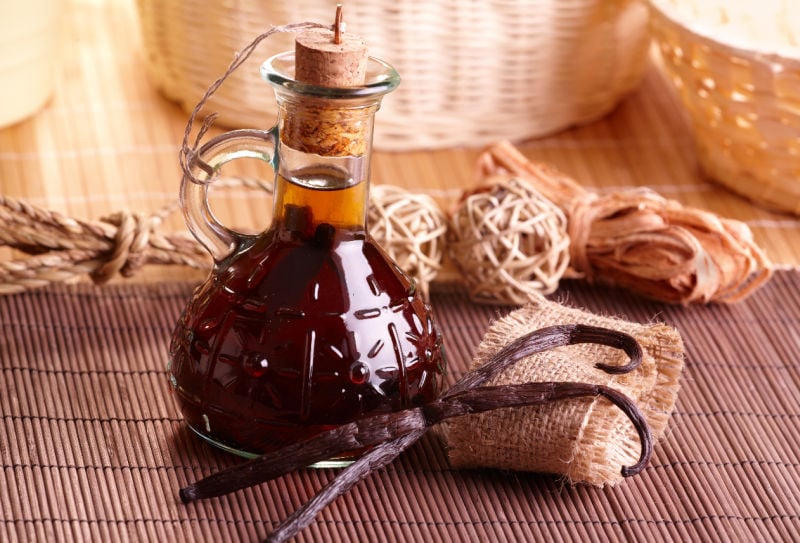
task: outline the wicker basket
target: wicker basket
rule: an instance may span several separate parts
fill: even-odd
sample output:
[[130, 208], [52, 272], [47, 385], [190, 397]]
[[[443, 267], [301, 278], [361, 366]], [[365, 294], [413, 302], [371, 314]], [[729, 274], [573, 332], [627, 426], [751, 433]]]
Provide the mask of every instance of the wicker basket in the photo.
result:
[[667, 72], [676, 86], [692, 122], [700, 166], [709, 177], [756, 202], [774, 209], [800, 214], [800, 48], [797, 41], [800, 36], [800, 4], [795, 0], [749, 0], [745, 2], [728, 2], [724, 0], [652, 0], [652, 28]]
[[[647, 7], [643, 0], [411, 0], [401, 3], [372, 0], [348, 0], [344, 10], [348, 28], [367, 39], [371, 53], [395, 65], [404, 80], [399, 89], [385, 100], [377, 121], [375, 147], [388, 150], [482, 145], [501, 138], [518, 139], [542, 135], [598, 118], [613, 108], [641, 79], [648, 50]], [[266, 0], [137, 0], [149, 76], [165, 95], [191, 110], [210, 83], [222, 74], [237, 51], [270, 26], [302, 21], [332, 22], [335, 2], [320, 0], [274, 1]], [[258, 78], [258, 65], [270, 55], [293, 47], [292, 36], [283, 35], [262, 44], [252, 59], [219, 89], [208, 108], [220, 113], [220, 122], [229, 126], [269, 126], [275, 114], [271, 92]]]

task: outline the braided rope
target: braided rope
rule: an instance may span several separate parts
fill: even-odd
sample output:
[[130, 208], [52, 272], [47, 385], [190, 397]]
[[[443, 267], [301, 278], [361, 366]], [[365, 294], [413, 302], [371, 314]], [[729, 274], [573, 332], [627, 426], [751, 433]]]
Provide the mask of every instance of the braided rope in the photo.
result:
[[0, 263], [0, 294], [13, 293], [65, 281], [88, 274], [96, 284], [106, 283], [117, 274], [130, 278], [145, 264], [180, 265], [206, 269], [209, 265], [209, 255], [188, 235], [178, 233], [164, 235], [157, 230], [164, 217], [176, 209], [178, 204], [171, 204], [150, 217], [124, 211], [93, 221], [86, 221], [69, 217], [57, 212], [40, 208], [22, 200], [0, 194], [0, 244], [28, 253], [30, 257]]
[[[25, 258], [0, 262], [0, 294], [14, 293], [72, 280], [88, 275], [95, 284], [104, 284], [116, 276], [131, 277], [146, 265], [177, 265], [200, 269], [210, 269], [211, 257], [194, 238], [184, 233], [163, 234], [158, 229], [167, 217], [178, 209], [178, 202], [170, 203], [150, 216], [124, 211], [115, 213], [95, 221], [86, 221], [35, 206], [25, 201], [0, 194], [0, 246], [7, 246], [29, 254]], [[426, 298], [431, 283], [442, 267], [444, 236], [447, 228], [446, 217], [431, 198], [388, 185], [379, 185], [373, 188], [369, 204], [370, 232], [402, 269], [415, 278]], [[215, 189], [236, 187], [272, 193], [271, 183], [248, 177], [229, 177], [220, 179], [214, 185]]]
[[[209, 255], [194, 238], [184, 233], [163, 234], [158, 229], [165, 219], [179, 208], [177, 201], [168, 204], [149, 216], [123, 211], [92, 221], [73, 218], [52, 210], [43, 209], [23, 200], [0, 194], [0, 245], [16, 249], [31, 256], [9, 261], [0, 261], [0, 294], [8, 294], [72, 280], [87, 274], [95, 284], [104, 284], [117, 275], [130, 278], [145, 265], [177, 265], [200, 269], [209, 269], [211, 262]], [[221, 178], [214, 188], [242, 187], [249, 189], [271, 192], [271, 185], [253, 177]]]

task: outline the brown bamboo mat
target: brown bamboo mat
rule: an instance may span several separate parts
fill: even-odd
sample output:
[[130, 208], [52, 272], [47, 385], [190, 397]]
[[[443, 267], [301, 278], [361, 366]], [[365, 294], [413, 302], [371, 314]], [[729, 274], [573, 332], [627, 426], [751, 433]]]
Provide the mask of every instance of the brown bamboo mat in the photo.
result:
[[[439, 442], [430, 434], [387, 468], [372, 475], [324, 511], [297, 541], [360, 541], [717, 540], [790, 541], [800, 537], [800, 273], [780, 271], [769, 285], [741, 305], [681, 308], [644, 301], [624, 292], [569, 282], [555, 296], [571, 305], [642, 322], [660, 319], [679, 328], [687, 345], [687, 361], [680, 398], [666, 438], [658, 444], [651, 464], [641, 475], [612, 488], [568, 487], [553, 476], [486, 470], [450, 470]], [[0, 483], [0, 541], [256, 541], [334, 476], [334, 470], [302, 470], [278, 480], [225, 497], [189, 505], [180, 504], [176, 490], [186, 482], [241, 461], [202, 443], [183, 426], [168, 392], [165, 369], [168, 334], [192, 288], [189, 283], [57, 287], [0, 298], [0, 391], [2, 479]], [[463, 372], [487, 325], [509, 309], [472, 305], [458, 288], [444, 286], [435, 293], [434, 303], [447, 343], [453, 380]]]

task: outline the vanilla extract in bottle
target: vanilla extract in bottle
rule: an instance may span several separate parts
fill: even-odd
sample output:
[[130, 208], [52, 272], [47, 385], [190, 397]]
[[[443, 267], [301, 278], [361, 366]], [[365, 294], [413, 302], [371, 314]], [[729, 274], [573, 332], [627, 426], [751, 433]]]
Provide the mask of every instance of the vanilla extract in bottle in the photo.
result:
[[[399, 83], [399, 77], [389, 65], [370, 58], [366, 83], [356, 86], [336, 88], [305, 83], [292, 78], [293, 54], [285, 53], [267, 61], [261, 71], [275, 89], [279, 108], [278, 123], [271, 131], [245, 130], [223, 134], [202, 147], [198, 158], [214, 168], [243, 155], [267, 159], [276, 169], [272, 224], [258, 236], [243, 236], [218, 223], [208, 208], [207, 184], [184, 179], [182, 193], [186, 219], [191, 231], [213, 255], [216, 263], [210, 276], [196, 291], [179, 319], [170, 344], [170, 379], [176, 400], [189, 426], [210, 443], [247, 456], [264, 454], [363, 416], [421, 405], [433, 401], [442, 389], [445, 364], [442, 341], [431, 312], [411, 281], [367, 233], [366, 222], [373, 119], [382, 97]], [[209, 174], [199, 167], [194, 169], [198, 178]], [[348, 460], [344, 458], [331, 459], [329, 465]]]

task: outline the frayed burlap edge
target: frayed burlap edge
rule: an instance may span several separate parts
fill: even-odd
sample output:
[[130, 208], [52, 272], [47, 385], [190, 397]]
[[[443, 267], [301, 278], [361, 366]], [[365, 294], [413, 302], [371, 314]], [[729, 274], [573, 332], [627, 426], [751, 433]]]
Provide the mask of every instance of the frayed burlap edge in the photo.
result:
[[[445, 424], [442, 429], [452, 467], [458, 468], [483, 467], [560, 474], [570, 483], [586, 483], [599, 486], [618, 483], [622, 479], [621, 467], [637, 462], [640, 450], [639, 440], [631, 423], [620, 410], [604, 399], [578, 398], [538, 407], [507, 409], [459, 418]], [[542, 299], [513, 312], [491, 325], [478, 348], [471, 369], [478, 367], [513, 339], [533, 330], [556, 324], [578, 323], [615, 329], [632, 335], [641, 345], [644, 355], [640, 368], [628, 374], [612, 375], [595, 368], [597, 362], [626, 364], [626, 354], [612, 348], [593, 344], [573, 345], [538, 354], [519, 362], [491, 381], [493, 385], [540, 381], [562, 381], [596, 383], [612, 387], [629, 396], [644, 414], [656, 439], [663, 436], [676, 401], [684, 356], [683, 342], [677, 330], [664, 324], [638, 324], [616, 318], [600, 316]]]

